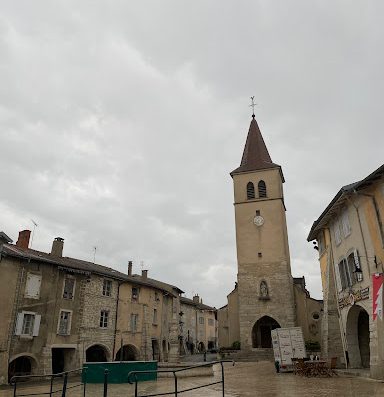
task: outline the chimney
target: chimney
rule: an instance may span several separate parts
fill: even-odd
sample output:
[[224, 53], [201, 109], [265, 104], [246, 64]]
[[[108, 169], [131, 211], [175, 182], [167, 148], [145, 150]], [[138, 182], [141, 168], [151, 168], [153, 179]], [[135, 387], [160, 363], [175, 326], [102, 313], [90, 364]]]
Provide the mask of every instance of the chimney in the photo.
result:
[[55, 257], [62, 257], [64, 241], [64, 239], [60, 237], [56, 237], [53, 242], [51, 251], [51, 255]]
[[134, 262], [130, 261], [128, 263], [128, 275], [131, 276], [132, 274], [132, 267], [133, 263]]
[[17, 247], [28, 249], [31, 232], [30, 230], [24, 230], [19, 232], [19, 236], [17, 241], [16, 244]]
[[195, 303], [199, 303], [200, 301], [199, 295], [197, 294], [193, 296], [193, 302]]
[[147, 279], [148, 274], [148, 270], [142, 270], [142, 277], [143, 279]]

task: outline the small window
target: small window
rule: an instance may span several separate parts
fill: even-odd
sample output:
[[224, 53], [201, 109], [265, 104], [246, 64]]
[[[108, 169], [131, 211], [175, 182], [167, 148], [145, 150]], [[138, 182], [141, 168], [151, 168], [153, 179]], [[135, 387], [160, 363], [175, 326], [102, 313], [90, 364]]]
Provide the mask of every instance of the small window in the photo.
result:
[[132, 300], [133, 302], [137, 302], [139, 298], [139, 289], [136, 287], [132, 287]]
[[71, 317], [72, 313], [71, 311], [61, 310], [60, 313], [58, 328], [58, 334], [61, 335], [70, 335], [71, 321]]
[[104, 279], [103, 282], [103, 289], [102, 294], [105, 296], [111, 296], [112, 286], [112, 281], [110, 280]]
[[32, 335], [34, 323], [34, 315], [32, 314], [25, 314], [24, 316], [22, 330], [22, 335]]
[[334, 226], [333, 226], [335, 242], [336, 242], [336, 245], [339, 245], [341, 242], [341, 235], [340, 226], [339, 222], [335, 222]]
[[64, 279], [63, 298], [66, 299], [73, 299], [74, 295], [75, 279], [72, 277], [68, 277], [68, 276]]
[[100, 316], [100, 327], [102, 328], [106, 328], [108, 327], [109, 311], [105, 310], [102, 310]]
[[154, 309], [153, 312], [153, 324], [157, 324], [157, 309]]
[[159, 301], [160, 300], [158, 292], [155, 292], [155, 301]]
[[199, 317], [199, 324], [204, 324], [204, 317]]
[[209, 320], [208, 318], [208, 324], [209, 326], [213, 326], [214, 324], [214, 320], [210, 318]]
[[265, 182], [262, 179], [258, 184], [258, 190], [259, 198], [263, 198], [267, 197], [267, 193], [266, 186]]
[[130, 328], [131, 332], [137, 332], [138, 320], [138, 314], [131, 314], [130, 323]]
[[356, 281], [355, 272], [355, 263], [353, 254], [351, 254], [348, 258], [348, 259], [343, 258], [339, 263], [338, 266], [340, 281], [341, 290], [343, 290], [350, 287], [354, 285]]
[[33, 273], [28, 273], [27, 276], [25, 290], [25, 296], [26, 298], [35, 299], [39, 299], [40, 297], [41, 275], [31, 274]]
[[255, 199], [255, 193], [254, 184], [252, 182], [248, 182], [247, 187], [247, 198], [248, 200], [253, 199]]
[[41, 315], [31, 312], [25, 312], [23, 311], [17, 315], [15, 334], [16, 335], [27, 337], [38, 336], [40, 327]]
[[343, 214], [342, 212], [341, 223], [344, 237], [346, 237], [350, 235], [351, 233], [351, 227], [349, 221], [348, 211], [346, 210], [344, 210]]

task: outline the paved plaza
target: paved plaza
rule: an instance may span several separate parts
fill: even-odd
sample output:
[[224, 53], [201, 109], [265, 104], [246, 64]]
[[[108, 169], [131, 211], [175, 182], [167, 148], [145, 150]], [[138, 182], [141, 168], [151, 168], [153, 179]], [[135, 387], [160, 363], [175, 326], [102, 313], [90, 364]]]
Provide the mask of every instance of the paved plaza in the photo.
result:
[[[258, 362], [256, 363], [238, 363], [233, 367], [227, 363], [225, 369], [226, 397], [248, 397], [261, 396], [265, 397], [284, 396], [306, 397], [311, 396], [322, 397], [345, 396], [368, 397], [384, 396], [384, 383], [368, 379], [342, 376], [329, 378], [305, 378], [291, 374], [276, 374], [272, 362]], [[139, 389], [140, 395], [147, 393], [166, 392], [173, 390], [173, 379], [162, 378], [155, 382], [144, 382], [140, 384]], [[220, 379], [220, 366], [216, 367], [214, 377], [196, 377], [179, 379], [179, 389], [197, 386]], [[180, 394], [178, 396], [193, 397], [203, 396], [208, 397], [221, 397], [221, 385], [216, 385], [210, 387]], [[109, 385], [108, 397], [129, 397], [134, 396], [133, 386], [128, 384], [121, 385]], [[32, 393], [42, 393], [47, 391], [48, 384], [40, 384], [21, 388], [19, 394]], [[87, 385], [87, 397], [102, 397], [103, 393], [102, 385]], [[68, 391], [67, 397], [82, 397], [81, 391], [76, 388]], [[0, 390], [0, 397], [9, 397], [13, 395], [12, 390], [9, 388]], [[56, 396], [61, 394], [57, 392]]]

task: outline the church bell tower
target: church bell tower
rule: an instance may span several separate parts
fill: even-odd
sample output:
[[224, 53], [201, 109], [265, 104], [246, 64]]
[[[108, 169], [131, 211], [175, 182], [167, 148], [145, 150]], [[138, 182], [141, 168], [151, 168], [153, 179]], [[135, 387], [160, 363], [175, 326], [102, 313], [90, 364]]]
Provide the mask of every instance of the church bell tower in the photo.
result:
[[284, 176], [280, 166], [272, 162], [254, 115], [253, 114], [240, 166], [229, 174], [233, 177], [238, 273], [238, 305], [241, 349], [247, 350], [254, 348], [271, 348], [271, 330], [278, 327], [290, 327], [295, 326], [295, 310], [287, 231], [283, 190]]

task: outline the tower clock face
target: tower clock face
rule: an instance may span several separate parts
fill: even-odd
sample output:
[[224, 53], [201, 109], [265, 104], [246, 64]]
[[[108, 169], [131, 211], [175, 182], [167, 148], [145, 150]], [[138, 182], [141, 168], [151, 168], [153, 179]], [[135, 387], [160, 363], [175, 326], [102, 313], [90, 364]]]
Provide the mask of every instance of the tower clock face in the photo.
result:
[[258, 226], [258, 227], [263, 225], [264, 223], [264, 218], [262, 216], [258, 215], [254, 217], [253, 221], [256, 226]]

